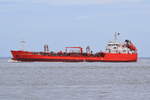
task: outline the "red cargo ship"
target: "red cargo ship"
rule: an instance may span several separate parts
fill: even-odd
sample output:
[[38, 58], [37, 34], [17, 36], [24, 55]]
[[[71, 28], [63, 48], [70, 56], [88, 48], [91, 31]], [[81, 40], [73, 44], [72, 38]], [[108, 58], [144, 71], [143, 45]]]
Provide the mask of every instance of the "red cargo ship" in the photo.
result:
[[105, 51], [101, 52], [94, 53], [91, 51], [89, 45], [86, 49], [86, 52], [83, 52], [83, 48], [79, 47], [66, 47], [64, 53], [63, 51], [57, 52], [50, 52], [47, 45], [44, 46], [44, 51], [42, 52], [33, 52], [21, 50], [16, 50], [18, 51], [12, 50], [11, 52], [13, 57], [12, 60], [21, 61], [28, 61], [49, 62], [133, 62], [137, 61], [137, 56], [138, 56], [136, 47], [134, 45], [130, 40], [126, 40], [122, 43], [118, 42], [117, 38], [117, 34], [118, 35], [120, 34], [118, 33], [115, 34], [115, 39], [107, 44], [106, 49]]

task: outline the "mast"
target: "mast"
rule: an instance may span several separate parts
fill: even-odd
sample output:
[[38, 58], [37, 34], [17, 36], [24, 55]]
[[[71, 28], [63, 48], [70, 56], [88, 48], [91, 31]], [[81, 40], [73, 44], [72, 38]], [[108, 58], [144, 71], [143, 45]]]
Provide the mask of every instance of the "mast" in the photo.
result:
[[44, 47], [44, 52], [49, 52], [49, 48], [47, 44], [45, 44]]
[[115, 32], [114, 37], [114, 41], [117, 42], [118, 40], [118, 36], [121, 34], [119, 32]]
[[20, 41], [21, 45], [21, 50], [24, 51], [25, 49], [25, 47], [26, 41]]

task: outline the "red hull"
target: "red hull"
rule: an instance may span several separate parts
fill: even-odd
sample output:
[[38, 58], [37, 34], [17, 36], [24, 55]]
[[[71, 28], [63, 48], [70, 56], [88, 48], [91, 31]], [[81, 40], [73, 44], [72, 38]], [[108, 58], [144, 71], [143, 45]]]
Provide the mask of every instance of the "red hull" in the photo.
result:
[[60, 55], [62, 56], [54, 55], [56, 56], [48, 55], [43, 55], [35, 54], [34, 52], [20, 51], [11, 51], [13, 58], [12, 58], [13, 60], [22, 61], [38, 61], [53, 62], [133, 62], [137, 61], [137, 53], [132, 54], [118, 53], [103, 53], [103, 56], [99, 56], [99, 57], [93, 55], [93, 56], [82, 55], [74, 56], [68, 56]]

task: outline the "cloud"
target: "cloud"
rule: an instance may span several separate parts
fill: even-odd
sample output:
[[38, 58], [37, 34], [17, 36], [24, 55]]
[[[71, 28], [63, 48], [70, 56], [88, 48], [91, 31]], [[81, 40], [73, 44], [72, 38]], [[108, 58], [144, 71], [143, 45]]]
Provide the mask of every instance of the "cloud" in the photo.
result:
[[22, 3], [20, 2], [24, 3], [28, 3], [26, 2], [33, 3], [45, 3], [51, 5], [89, 5], [98, 4], [96, 5], [100, 4], [104, 4], [119, 3], [135, 3], [145, 1], [143, 0], [0, 0], [0, 2], [15, 2]]

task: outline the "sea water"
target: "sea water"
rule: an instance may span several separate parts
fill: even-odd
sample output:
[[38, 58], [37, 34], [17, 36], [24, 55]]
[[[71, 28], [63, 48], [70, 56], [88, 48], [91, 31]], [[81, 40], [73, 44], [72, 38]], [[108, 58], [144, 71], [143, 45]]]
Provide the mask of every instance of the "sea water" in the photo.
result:
[[142, 58], [137, 61], [139, 62], [117, 63], [99, 62], [93, 63], [89, 63], [85, 62], [81, 63], [74, 63], [52, 62], [20, 62], [16, 63], [8, 62], [9, 59], [0, 59], [0, 100], [150, 100], [150, 59], [146, 59]]

